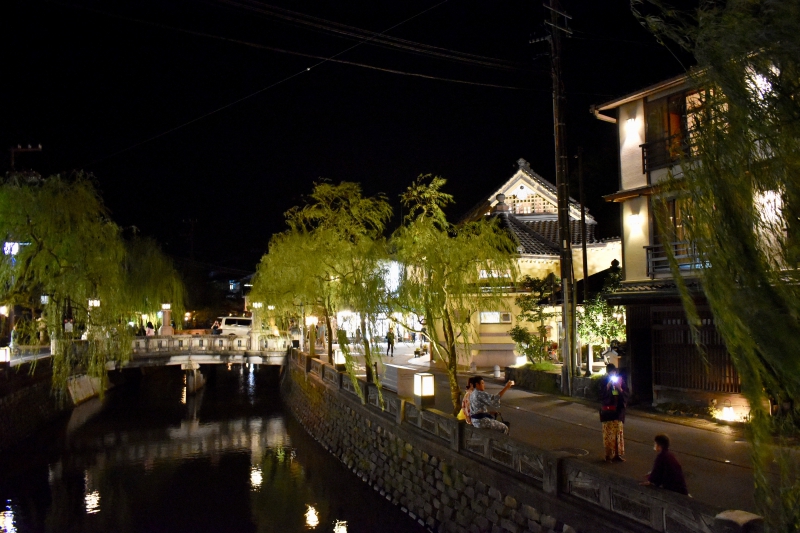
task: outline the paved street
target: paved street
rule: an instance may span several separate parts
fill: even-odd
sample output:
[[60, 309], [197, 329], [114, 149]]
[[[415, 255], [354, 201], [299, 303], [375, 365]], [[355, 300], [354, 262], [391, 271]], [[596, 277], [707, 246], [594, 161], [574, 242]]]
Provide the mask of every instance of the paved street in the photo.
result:
[[[625, 426], [626, 463], [604, 463], [601, 430], [596, 406], [551, 395], [512, 389], [503, 398], [501, 410], [505, 419], [511, 423], [511, 436], [544, 449], [555, 450], [564, 448], [584, 450], [582, 459], [634, 478], [641, 478], [650, 470], [654, 457], [653, 438], [656, 433], [666, 432], [672, 440], [672, 449], [682, 464], [690, 492], [694, 498], [724, 508], [754, 511], [753, 492], [753, 474], [749, 458], [749, 446], [738, 428], [699, 420], [687, 420], [688, 425], [669, 422], [670, 418], [632, 409], [627, 414]], [[447, 412], [452, 411], [446, 373], [434, 369], [437, 379], [437, 409]], [[384, 358], [384, 362], [401, 364], [422, 362], [413, 357], [413, 348], [405, 344], [399, 344], [394, 358]], [[488, 373], [479, 373], [486, 377], [486, 391], [495, 392], [502, 388], [503, 378], [496, 380]], [[458, 378], [463, 388], [471, 374], [465, 373]]]

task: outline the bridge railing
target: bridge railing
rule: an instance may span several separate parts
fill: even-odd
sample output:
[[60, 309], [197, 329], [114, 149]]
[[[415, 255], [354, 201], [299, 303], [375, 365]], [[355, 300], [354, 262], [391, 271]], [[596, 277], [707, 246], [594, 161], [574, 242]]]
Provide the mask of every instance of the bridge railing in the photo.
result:
[[[571, 452], [545, 450], [491, 430], [478, 429], [459, 421], [452, 415], [433, 409], [420, 409], [409, 399], [398, 397], [396, 393], [383, 389], [379, 392], [375, 385], [359, 380], [365, 408], [391, 423], [444, 445], [464, 456], [524, 479], [553, 497], [582, 502], [633, 521], [658, 532], [712, 533], [719, 527], [714, 518], [723, 510], [676, 493], [640, 486], [636, 480], [625, 477], [577, 458]], [[290, 358], [295, 368], [305, 374], [306, 378], [315, 380], [351, 401], [358, 398], [356, 389], [349, 376], [327, 363], [295, 351]]]
[[149, 354], [163, 352], [207, 352], [211, 353], [232, 352], [242, 352], [253, 350], [251, 346], [251, 337], [247, 335], [175, 335], [167, 336], [136, 337], [132, 342], [133, 354]]

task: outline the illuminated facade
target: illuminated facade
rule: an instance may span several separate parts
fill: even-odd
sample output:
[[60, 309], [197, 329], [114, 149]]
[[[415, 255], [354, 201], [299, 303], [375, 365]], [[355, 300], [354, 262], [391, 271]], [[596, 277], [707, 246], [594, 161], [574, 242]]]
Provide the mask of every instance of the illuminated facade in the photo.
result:
[[[517, 244], [519, 274], [542, 279], [553, 273], [560, 277], [559, 234], [557, 220], [557, 192], [555, 186], [532, 170], [527, 160], [518, 159], [518, 168], [506, 182], [466, 214], [463, 220], [475, 220], [484, 216], [499, 218], [501, 226], [509, 232]], [[504, 309], [482, 309], [473, 315], [475, 338], [471, 346], [471, 353], [466, 361], [480, 367], [499, 365], [503, 367], [517, 364], [515, 345], [509, 334], [520, 311], [513, 301], [520, 293], [511, 293]], [[607, 269], [614, 259], [621, 260], [620, 238], [599, 240], [595, 238], [596, 220], [586, 211], [587, 268], [589, 276]], [[571, 198], [570, 204], [571, 238], [576, 281], [584, 279], [580, 204]], [[548, 328], [552, 342], [559, 342], [559, 318], [554, 318]], [[532, 324], [521, 324], [531, 329]]]
[[[676, 177], [680, 176], [679, 158], [692, 155], [688, 136], [699, 99], [687, 76], [680, 76], [592, 108], [597, 118], [616, 125], [619, 149], [619, 190], [604, 199], [621, 205], [623, 287], [609, 299], [612, 304], [625, 306], [628, 346], [622, 365], [627, 369], [632, 392], [640, 400], [655, 404], [669, 402], [714, 406], [728, 418], [739, 419], [749, 412], [749, 406], [740, 392], [739, 378], [721, 337], [714, 325], [714, 318], [704, 301], [697, 274], [703, 266], [692, 243], [686, 240], [681, 213], [683, 199], [676, 195], [666, 198], [675, 242], [662, 242], [656, 228], [652, 200], [660, 198], [658, 186], [671, 173]], [[696, 293], [701, 321], [700, 334], [707, 351], [705, 363], [695, 347], [667, 258], [666, 247], [671, 248], [690, 289]]]

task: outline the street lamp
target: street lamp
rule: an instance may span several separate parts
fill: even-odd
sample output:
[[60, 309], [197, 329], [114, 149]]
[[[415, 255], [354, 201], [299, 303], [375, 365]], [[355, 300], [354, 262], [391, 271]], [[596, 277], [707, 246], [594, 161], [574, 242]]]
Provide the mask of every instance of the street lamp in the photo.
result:
[[90, 309], [100, 307], [100, 299], [96, 298], [93, 298], [88, 300], [88, 306]]
[[48, 305], [50, 300], [50, 296], [46, 294], [44, 294], [40, 296], [40, 303], [43, 305]]
[[419, 409], [433, 407], [435, 403], [435, 388], [434, 375], [430, 373], [414, 373], [414, 396], [415, 404]]
[[163, 303], [161, 304], [163, 320], [162, 318], [162, 325], [158, 332], [160, 336], [170, 335], [174, 335], [174, 330], [171, 325], [171, 303]]

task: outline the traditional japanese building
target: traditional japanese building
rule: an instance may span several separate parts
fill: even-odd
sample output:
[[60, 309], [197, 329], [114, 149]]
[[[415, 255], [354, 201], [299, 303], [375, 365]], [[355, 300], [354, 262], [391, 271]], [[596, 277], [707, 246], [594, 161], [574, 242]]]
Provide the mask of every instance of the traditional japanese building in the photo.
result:
[[[628, 370], [631, 390], [638, 400], [655, 403], [672, 402], [714, 405], [729, 418], [739, 418], [749, 412], [749, 406], [740, 392], [739, 378], [730, 356], [714, 324], [714, 319], [702, 293], [698, 274], [703, 265], [693, 244], [686, 240], [681, 217], [683, 198], [673, 193], [668, 198], [659, 192], [659, 184], [671, 174], [680, 177], [680, 157], [690, 156], [689, 132], [699, 101], [697, 90], [686, 76], [680, 76], [591, 108], [597, 118], [615, 125], [619, 149], [619, 190], [604, 199], [621, 204], [623, 284], [609, 299], [611, 303], [625, 306], [628, 344], [624, 365]], [[701, 319], [700, 334], [706, 351], [705, 356], [700, 354], [693, 340], [668, 260], [668, 246], [679, 263], [680, 274], [694, 293]], [[655, 226], [653, 203], [656, 198], [667, 201], [675, 242], [662, 242]]]
[[[520, 274], [542, 279], [553, 273], [560, 277], [560, 261], [556, 187], [531, 169], [530, 164], [525, 159], [518, 159], [517, 164], [518, 168], [502, 185], [485, 196], [484, 200], [466, 214], [462, 220], [475, 220], [485, 216], [498, 218], [502, 227], [508, 231], [517, 244], [519, 254], [518, 263]], [[478, 366], [511, 365], [517, 361], [514, 343], [508, 333], [515, 324], [519, 309], [513, 302], [518, 293], [509, 295], [507, 310], [481, 309], [475, 318], [476, 339], [472, 346], [471, 361]], [[586, 211], [586, 229], [587, 266], [589, 275], [608, 269], [612, 261], [621, 259], [620, 238], [599, 240], [594, 236], [598, 221]], [[576, 281], [584, 279], [580, 204], [570, 198], [570, 232]], [[559, 342], [559, 320], [554, 320], [550, 328], [551, 341]]]

